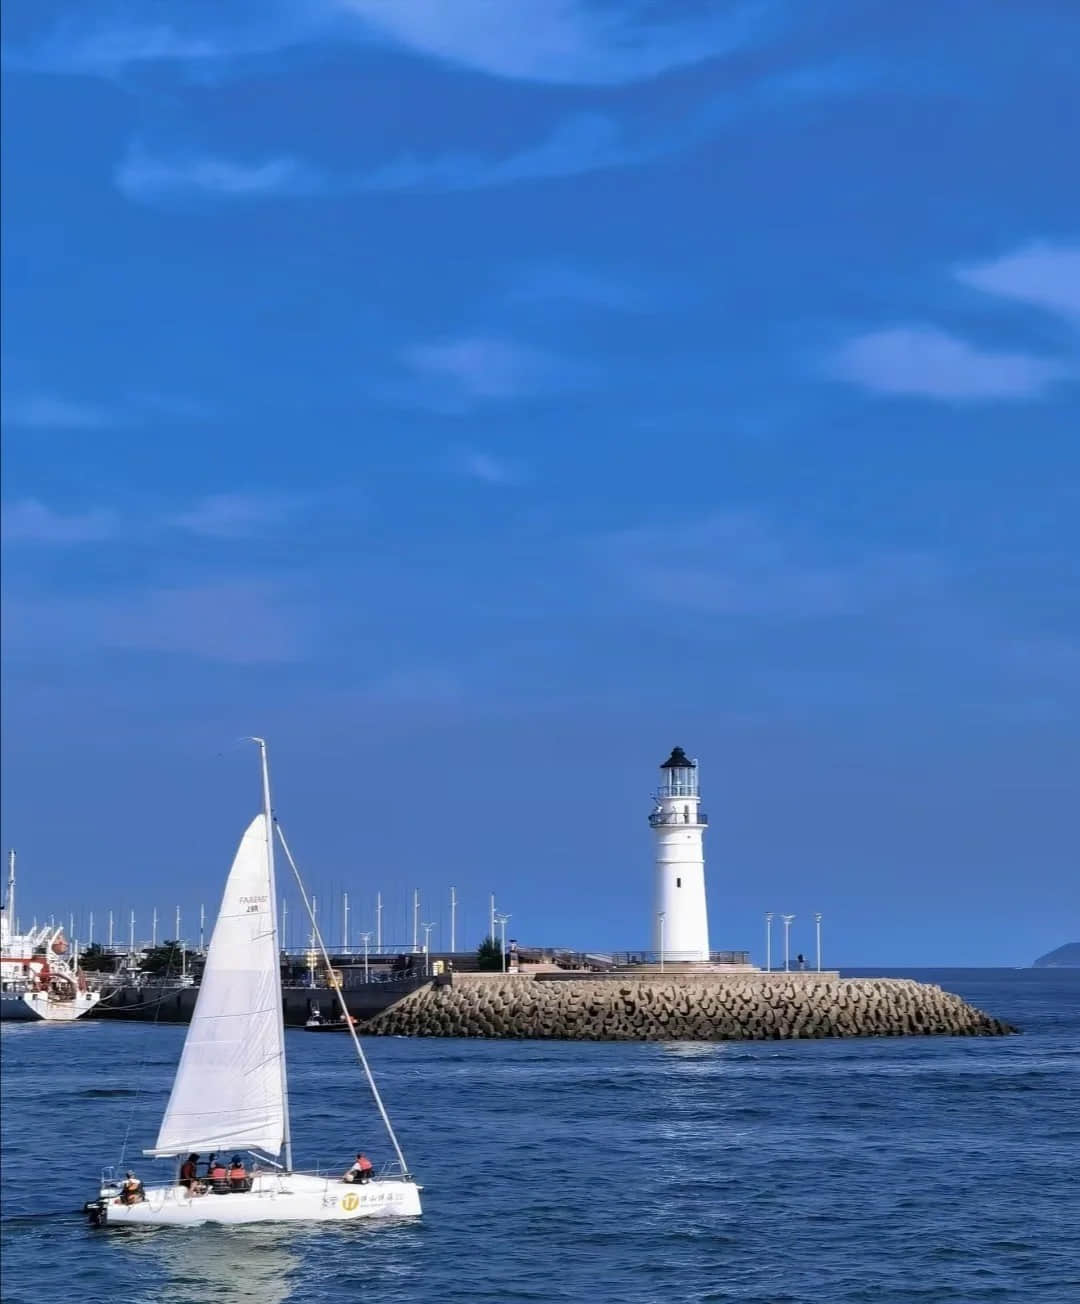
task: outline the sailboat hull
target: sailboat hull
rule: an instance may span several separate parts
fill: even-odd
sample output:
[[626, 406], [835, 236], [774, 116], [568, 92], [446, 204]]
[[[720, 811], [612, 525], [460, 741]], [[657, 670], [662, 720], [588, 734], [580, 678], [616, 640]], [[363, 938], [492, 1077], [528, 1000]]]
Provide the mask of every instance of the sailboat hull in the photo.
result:
[[87, 1205], [85, 1210], [98, 1226], [176, 1226], [215, 1223], [230, 1225], [275, 1222], [346, 1222], [375, 1217], [413, 1217], [421, 1215], [420, 1188], [412, 1180], [376, 1179], [364, 1184], [350, 1184], [334, 1178], [304, 1174], [273, 1174], [256, 1174], [250, 1192], [191, 1195], [186, 1188], [171, 1184], [145, 1187], [145, 1200], [127, 1205], [119, 1202], [115, 1188], [103, 1188], [99, 1199]]

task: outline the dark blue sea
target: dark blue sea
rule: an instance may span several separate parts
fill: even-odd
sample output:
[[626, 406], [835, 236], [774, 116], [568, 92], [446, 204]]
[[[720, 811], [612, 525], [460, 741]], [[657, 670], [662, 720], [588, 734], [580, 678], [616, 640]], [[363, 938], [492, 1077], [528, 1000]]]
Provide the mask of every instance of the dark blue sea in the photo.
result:
[[[627, 1044], [370, 1039], [367, 1048], [411, 1166], [424, 1185], [425, 1216], [416, 1222], [343, 1227], [93, 1231], [76, 1211], [95, 1193], [100, 1167], [121, 1157], [148, 1181], [166, 1171], [138, 1154], [153, 1141], [184, 1036], [183, 1027], [88, 1022], [69, 1026], [2, 1025], [2, 1297], [5, 1304], [35, 1304], [57, 1297], [85, 1304], [223, 1304], [369, 1300], [457, 1304], [753, 1301], [757, 1304], [873, 1304], [1080, 1301], [1080, 970], [910, 971], [1023, 1028], [1023, 1036], [1000, 1039], [879, 1039], [748, 1044]], [[288, 1032], [297, 1166], [346, 1165], [358, 1146], [381, 1158], [389, 1155], [347, 1037]]]

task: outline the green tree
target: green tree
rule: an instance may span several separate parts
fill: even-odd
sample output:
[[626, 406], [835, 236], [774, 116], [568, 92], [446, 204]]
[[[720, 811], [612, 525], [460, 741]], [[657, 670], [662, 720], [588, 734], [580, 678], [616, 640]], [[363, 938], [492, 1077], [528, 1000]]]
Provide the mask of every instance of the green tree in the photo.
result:
[[503, 969], [503, 959], [502, 952], [496, 940], [490, 936], [486, 936], [482, 941], [477, 949], [477, 957], [478, 969], [486, 971], [497, 971]]
[[108, 972], [113, 970], [115, 966], [114, 957], [105, 951], [104, 947], [98, 943], [91, 943], [80, 951], [79, 958], [79, 967], [89, 972]]
[[165, 940], [162, 944], [148, 949], [144, 954], [139, 966], [144, 972], [159, 973], [180, 974], [183, 966], [182, 953], [182, 944], [175, 940]]

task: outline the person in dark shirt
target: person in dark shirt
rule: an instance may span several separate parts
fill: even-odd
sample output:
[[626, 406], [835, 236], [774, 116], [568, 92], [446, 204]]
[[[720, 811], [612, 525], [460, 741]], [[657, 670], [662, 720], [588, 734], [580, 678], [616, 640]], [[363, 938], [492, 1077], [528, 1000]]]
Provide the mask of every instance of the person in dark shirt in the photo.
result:
[[186, 1187], [189, 1191], [193, 1189], [197, 1180], [197, 1163], [200, 1156], [196, 1153], [191, 1153], [185, 1162], [181, 1165], [179, 1177], [179, 1185]]

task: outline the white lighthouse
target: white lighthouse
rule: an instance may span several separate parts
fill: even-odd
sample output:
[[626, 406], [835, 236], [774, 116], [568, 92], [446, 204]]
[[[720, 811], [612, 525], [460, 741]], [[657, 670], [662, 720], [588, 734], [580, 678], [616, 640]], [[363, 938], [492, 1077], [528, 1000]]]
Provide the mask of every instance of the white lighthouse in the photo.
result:
[[704, 872], [703, 835], [708, 818], [699, 808], [700, 799], [697, 762], [687, 757], [682, 748], [676, 747], [660, 768], [661, 780], [649, 822], [655, 834], [655, 890], [653, 924], [653, 948], [666, 962], [705, 963], [709, 962], [709, 940]]

